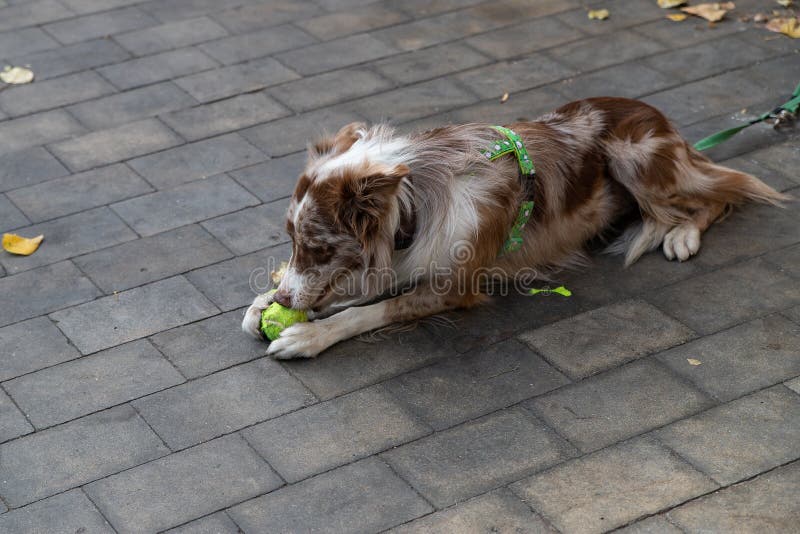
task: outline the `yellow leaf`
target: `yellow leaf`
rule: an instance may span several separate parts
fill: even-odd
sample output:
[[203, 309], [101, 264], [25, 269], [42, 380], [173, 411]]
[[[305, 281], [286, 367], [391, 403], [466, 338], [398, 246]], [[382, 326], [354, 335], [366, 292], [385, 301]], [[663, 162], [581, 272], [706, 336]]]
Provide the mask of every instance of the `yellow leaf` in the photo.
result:
[[701, 17], [711, 22], [716, 22], [722, 19], [727, 12], [735, 8], [734, 2], [724, 2], [722, 3], [709, 3], [699, 4], [695, 6], [683, 7], [680, 11]]
[[793, 4], [793, 0], [776, 0], [778, 4], [784, 7], [788, 7], [792, 5]]
[[699, 360], [691, 358], [687, 358], [687, 362], [691, 365], [694, 366], [698, 366], [702, 364], [703, 363]]
[[34, 73], [29, 69], [22, 67], [16, 67], [6, 66], [0, 74], [0, 78], [4, 83], [13, 84], [23, 84], [30, 83], [34, 77]]
[[664, 9], [673, 8], [685, 4], [688, 0], [657, 0], [658, 6]]
[[509, 98], [509, 92], [508, 94], [507, 92], [503, 94], [500, 100], [500, 103], [505, 103]]
[[673, 21], [678, 22], [685, 20], [688, 16], [688, 15], [681, 13], [677, 13], [668, 15], [666, 17]]
[[588, 11], [588, 18], [598, 20], [604, 20], [608, 18], [610, 13], [607, 9], [600, 9], [598, 10], [592, 10]]
[[792, 38], [800, 38], [800, 23], [796, 17], [789, 18], [776, 18], [769, 21], [766, 26], [768, 30], [786, 35]]
[[3, 234], [2, 243], [3, 249], [13, 254], [28, 256], [37, 250], [44, 237], [42, 234], [33, 238], [27, 238], [19, 236], [20, 235], [5, 233], [7, 234]]

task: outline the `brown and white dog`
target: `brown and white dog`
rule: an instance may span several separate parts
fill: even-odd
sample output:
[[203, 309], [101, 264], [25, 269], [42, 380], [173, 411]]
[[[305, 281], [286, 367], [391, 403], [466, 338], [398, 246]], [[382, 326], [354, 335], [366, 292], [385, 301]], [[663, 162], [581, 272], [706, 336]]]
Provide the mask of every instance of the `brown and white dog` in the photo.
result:
[[[626, 266], [660, 244], [667, 259], [683, 261], [698, 252], [701, 233], [732, 206], [750, 200], [776, 204], [788, 198], [750, 175], [717, 165], [693, 149], [659, 111], [641, 102], [619, 98], [594, 98], [570, 103], [537, 120], [507, 125], [520, 135], [536, 167], [535, 180], [522, 177], [514, 154], [489, 161], [483, 151], [501, 136], [488, 123], [448, 126], [409, 136], [399, 135], [385, 125], [350, 124], [310, 148], [307, 166], [298, 181], [288, 212], [286, 227], [294, 245], [289, 267], [274, 296], [259, 295], [245, 314], [242, 329], [258, 337], [260, 312], [274, 300], [292, 308], [309, 310], [315, 320], [290, 326], [266, 351], [275, 358], [313, 357], [341, 340], [394, 323], [409, 321], [452, 309], [471, 307], [485, 300], [486, 272], [513, 280], [522, 274], [580, 262], [585, 244], [633, 212], [637, 219], [610, 247], [625, 256]], [[534, 212], [524, 229], [524, 246], [518, 251], [499, 254], [525, 198], [535, 200]]]

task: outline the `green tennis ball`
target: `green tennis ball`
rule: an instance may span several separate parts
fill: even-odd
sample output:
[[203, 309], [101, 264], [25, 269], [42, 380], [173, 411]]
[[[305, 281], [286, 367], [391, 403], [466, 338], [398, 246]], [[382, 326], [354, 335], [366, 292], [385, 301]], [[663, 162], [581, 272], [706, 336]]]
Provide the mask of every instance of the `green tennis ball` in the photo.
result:
[[282, 331], [286, 328], [298, 322], [306, 322], [308, 319], [306, 312], [302, 310], [296, 310], [287, 308], [276, 302], [274, 302], [267, 308], [262, 311], [261, 320], [261, 330], [270, 341], [277, 339]]

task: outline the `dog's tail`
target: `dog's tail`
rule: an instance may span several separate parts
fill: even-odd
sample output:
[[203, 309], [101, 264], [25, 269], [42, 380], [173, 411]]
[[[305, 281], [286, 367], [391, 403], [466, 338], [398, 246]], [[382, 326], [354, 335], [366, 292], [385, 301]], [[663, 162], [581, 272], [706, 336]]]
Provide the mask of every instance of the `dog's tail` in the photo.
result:
[[[607, 252], [625, 254], [625, 266], [631, 265], [643, 254], [659, 246], [668, 232], [677, 225], [692, 221], [701, 233], [713, 222], [722, 218], [735, 206], [751, 201], [770, 204], [782, 207], [784, 202], [792, 200], [791, 196], [779, 192], [752, 175], [716, 164], [690, 148], [691, 156], [683, 161], [679, 191], [665, 198], [633, 193], [642, 211], [642, 222], [629, 228], [613, 243], [608, 247]], [[686, 209], [686, 199], [694, 199], [701, 209]]]

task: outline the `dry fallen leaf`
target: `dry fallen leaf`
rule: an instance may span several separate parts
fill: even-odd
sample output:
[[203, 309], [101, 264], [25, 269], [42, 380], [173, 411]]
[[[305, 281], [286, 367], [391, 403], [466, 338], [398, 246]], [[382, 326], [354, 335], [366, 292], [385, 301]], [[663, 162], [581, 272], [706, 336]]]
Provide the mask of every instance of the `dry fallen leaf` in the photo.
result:
[[2, 243], [3, 249], [10, 253], [14, 254], [27, 256], [35, 252], [44, 238], [44, 236], [40, 235], [33, 238], [27, 238], [14, 234], [7, 233], [3, 234]]
[[732, 2], [724, 2], [720, 3], [709, 3], [699, 4], [695, 6], [683, 7], [680, 11], [701, 17], [711, 22], [716, 22], [722, 19], [727, 12], [735, 8], [735, 4]]
[[8, 84], [23, 84], [30, 83], [34, 77], [34, 73], [29, 69], [22, 67], [18, 67], [6, 66], [0, 73], [0, 80]]
[[789, 18], [776, 18], [769, 21], [766, 26], [768, 30], [786, 35], [792, 38], [800, 38], [800, 23], [796, 17]]
[[687, 0], [657, 0], [658, 6], [664, 9], [672, 8], [680, 6], [686, 4]]
[[685, 20], [688, 16], [687, 14], [681, 13], [677, 13], [668, 15], [666, 17], [673, 21], [678, 22]]
[[507, 92], [503, 94], [500, 100], [500, 103], [505, 103], [509, 98], [509, 93]]
[[607, 9], [599, 9], [597, 10], [592, 10], [588, 11], [588, 18], [596, 20], [604, 20], [608, 18], [610, 13]]
[[792, 5], [793, 4], [793, 0], [776, 0], [778, 4], [784, 7], [788, 7]]
[[687, 358], [687, 362], [691, 365], [694, 366], [698, 366], [702, 364], [703, 363], [699, 360], [691, 358]]

